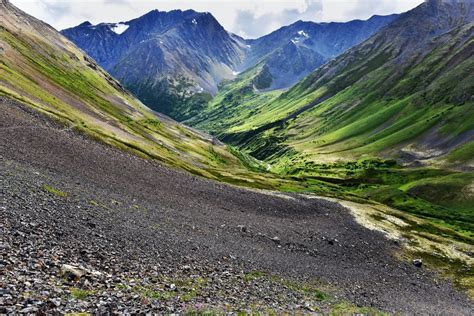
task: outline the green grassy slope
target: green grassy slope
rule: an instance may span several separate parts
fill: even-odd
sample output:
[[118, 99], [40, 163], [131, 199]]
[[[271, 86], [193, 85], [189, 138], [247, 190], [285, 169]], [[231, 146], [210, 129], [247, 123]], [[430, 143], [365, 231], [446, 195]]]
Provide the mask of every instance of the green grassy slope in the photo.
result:
[[[399, 158], [406, 161], [436, 157], [448, 158], [446, 163], [472, 164], [470, 153], [474, 118], [472, 95], [474, 91], [474, 59], [468, 58], [474, 49], [473, 24], [467, 24], [435, 40], [434, 48], [413, 66], [414, 59], [403, 60], [404, 65], [396, 64], [396, 53], [366, 54], [356, 50], [344, 55], [339, 63], [329, 64], [286, 93], [253, 93], [254, 87], [250, 76], [245, 74], [235, 81], [225, 85], [218, 95], [201, 115], [189, 121], [191, 125], [204, 129], [236, 144], [245, 144], [260, 158], [268, 158], [272, 153], [258, 154], [258, 150], [266, 146], [265, 138], [277, 137], [283, 145], [311, 155], [324, 155], [324, 159], [358, 158], [364, 155]], [[347, 63], [332, 80], [324, 80], [328, 73]]]
[[[367, 197], [452, 227], [467, 236], [474, 236], [473, 200], [474, 134], [474, 41], [473, 4], [430, 1], [409, 12], [370, 39], [325, 65], [288, 91], [277, 94], [253, 93], [253, 78], [259, 70], [255, 69], [243, 74], [236, 80], [226, 84], [204, 112], [189, 123], [212, 133], [272, 166], [271, 170], [280, 175], [290, 175], [303, 182], [314, 179], [335, 184], [345, 192]], [[385, 159], [395, 160], [386, 166]], [[446, 192], [464, 192], [456, 195]]]

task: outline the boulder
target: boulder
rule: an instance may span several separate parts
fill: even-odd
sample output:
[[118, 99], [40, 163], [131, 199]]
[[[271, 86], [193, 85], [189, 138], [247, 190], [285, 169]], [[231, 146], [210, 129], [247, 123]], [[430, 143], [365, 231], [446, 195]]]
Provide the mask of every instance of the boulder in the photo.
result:
[[69, 280], [69, 281], [73, 281], [73, 280], [77, 281], [82, 277], [88, 273], [85, 269], [71, 265], [65, 264], [64, 263], [61, 267], [60, 272], [61, 277], [63, 277]]

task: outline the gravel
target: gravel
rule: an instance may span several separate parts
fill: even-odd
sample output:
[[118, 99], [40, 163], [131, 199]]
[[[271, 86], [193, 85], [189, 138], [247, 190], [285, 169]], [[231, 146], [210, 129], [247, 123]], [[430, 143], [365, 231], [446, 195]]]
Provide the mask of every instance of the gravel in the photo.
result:
[[[463, 294], [422, 266], [400, 261], [395, 255], [402, 246], [356, 224], [346, 209], [335, 203], [289, 194], [282, 197], [230, 186], [200, 178], [130, 155], [89, 139], [46, 118], [11, 100], [0, 98], [0, 288], [0, 313], [76, 312], [111, 313], [213, 311], [276, 311], [305, 312], [326, 311], [339, 302], [371, 307], [390, 312], [452, 314], [471, 314], [474, 304]], [[330, 296], [315, 295], [315, 288], [322, 290]]]

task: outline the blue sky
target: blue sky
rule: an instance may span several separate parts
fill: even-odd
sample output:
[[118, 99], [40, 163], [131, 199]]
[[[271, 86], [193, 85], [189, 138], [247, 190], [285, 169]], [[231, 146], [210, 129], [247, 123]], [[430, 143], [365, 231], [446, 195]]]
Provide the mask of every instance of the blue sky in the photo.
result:
[[422, 0], [283, 0], [188, 0], [65, 0], [11, 0], [11, 2], [25, 11], [50, 24], [59, 30], [76, 25], [87, 20], [94, 24], [102, 22], [118, 22], [130, 20], [143, 14], [153, 9], [168, 11], [174, 9], [193, 9], [197, 11], [211, 12], [227, 30], [248, 38], [254, 38], [268, 33], [284, 25], [290, 24], [298, 20], [304, 20], [320, 22], [341, 21], [347, 21], [355, 19], [366, 19], [375, 14], [383, 15], [407, 11], [423, 2]]

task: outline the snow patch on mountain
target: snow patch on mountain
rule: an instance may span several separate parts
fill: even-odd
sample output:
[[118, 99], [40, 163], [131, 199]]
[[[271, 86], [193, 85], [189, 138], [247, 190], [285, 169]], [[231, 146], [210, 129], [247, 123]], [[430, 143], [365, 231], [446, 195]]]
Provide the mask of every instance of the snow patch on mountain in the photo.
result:
[[117, 34], [119, 34], [119, 35], [125, 32], [129, 27], [130, 26], [122, 23], [118, 23], [120, 24], [115, 24], [115, 25], [111, 27], [111, 30]]
[[309, 38], [309, 36], [304, 30], [300, 30], [299, 32], [298, 30], [298, 35], [303, 36], [307, 38]]
[[301, 30], [297, 32], [297, 36], [296, 36], [292, 39], [291, 40], [292, 43], [296, 45], [297, 44], [309, 38], [309, 35], [303, 30]]

